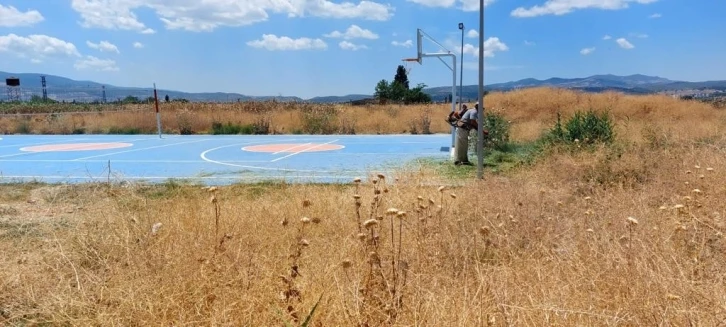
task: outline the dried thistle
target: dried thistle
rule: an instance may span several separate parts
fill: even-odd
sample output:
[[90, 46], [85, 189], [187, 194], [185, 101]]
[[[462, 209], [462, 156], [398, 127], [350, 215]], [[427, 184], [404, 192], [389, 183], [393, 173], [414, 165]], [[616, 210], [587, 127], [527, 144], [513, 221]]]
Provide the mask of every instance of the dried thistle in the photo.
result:
[[371, 228], [376, 225], [378, 225], [378, 221], [374, 219], [369, 219], [364, 222], [363, 225], [366, 228]]
[[636, 218], [632, 217], [628, 217], [626, 220], [628, 224], [632, 225], [636, 225], [638, 224], [638, 220]]

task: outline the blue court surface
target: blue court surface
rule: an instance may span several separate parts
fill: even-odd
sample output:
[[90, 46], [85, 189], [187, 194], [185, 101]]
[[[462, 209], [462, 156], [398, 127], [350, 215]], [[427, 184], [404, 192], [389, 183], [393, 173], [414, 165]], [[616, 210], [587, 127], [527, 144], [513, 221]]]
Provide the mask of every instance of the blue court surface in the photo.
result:
[[448, 159], [451, 135], [446, 134], [430, 135], [279, 135], [163, 135], [160, 139], [159, 135], [8, 135], [0, 136], [0, 179], [1, 183], [36, 181], [51, 183], [104, 182], [110, 178], [113, 182], [124, 181], [162, 182], [172, 179], [190, 180], [209, 185], [270, 180], [293, 182], [349, 182], [355, 177], [365, 178], [375, 172], [391, 173], [397, 168], [418, 158]]

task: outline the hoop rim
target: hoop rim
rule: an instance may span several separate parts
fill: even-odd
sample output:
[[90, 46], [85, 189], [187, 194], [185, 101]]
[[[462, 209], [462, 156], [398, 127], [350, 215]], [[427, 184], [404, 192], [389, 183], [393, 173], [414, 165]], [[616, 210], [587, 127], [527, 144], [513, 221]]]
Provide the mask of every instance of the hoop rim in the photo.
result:
[[420, 64], [420, 59], [418, 58], [406, 58], [402, 59], [402, 61], [409, 62], [419, 62]]

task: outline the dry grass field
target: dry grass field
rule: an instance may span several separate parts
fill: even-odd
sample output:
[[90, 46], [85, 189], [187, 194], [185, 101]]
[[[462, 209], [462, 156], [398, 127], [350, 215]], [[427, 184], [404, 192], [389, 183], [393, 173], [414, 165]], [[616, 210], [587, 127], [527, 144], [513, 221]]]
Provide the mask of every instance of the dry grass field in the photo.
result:
[[[577, 110], [608, 110], [615, 125], [616, 139], [610, 144], [576, 143], [543, 147], [532, 162], [495, 173], [487, 169], [483, 182], [470, 179], [462, 186], [432, 185], [426, 181], [441, 178], [441, 170], [413, 167], [394, 176], [362, 176], [364, 181], [340, 185], [235, 185], [211, 189], [169, 182], [161, 185], [0, 185], [0, 325], [161, 326], [302, 326], [314, 307], [308, 326], [717, 326], [726, 324], [726, 201], [726, 111], [706, 104], [655, 96], [626, 96], [615, 94], [583, 94], [561, 90], [535, 89], [487, 96], [486, 105], [511, 121], [511, 140], [519, 143], [533, 142], [554, 125], [558, 110], [565, 120]], [[356, 132], [402, 132], [424, 107], [337, 107], [356, 119]], [[254, 121], [257, 115], [234, 110], [233, 105], [203, 108], [190, 105], [184, 109], [203, 130], [214, 116]], [[273, 108], [272, 120], [289, 130], [298, 128], [293, 108]], [[85, 126], [110, 126], [130, 119], [105, 115], [87, 121]], [[444, 175], [450, 178], [471, 177], [470, 167], [451, 167]], [[447, 114], [447, 106], [431, 106], [432, 118]], [[433, 118], [431, 130], [442, 131], [448, 127], [438, 118]]]
[[[256, 126], [263, 132], [289, 134], [300, 133], [383, 134], [416, 132], [449, 133], [450, 126], [443, 120], [451, 109], [451, 104], [411, 105], [372, 105], [368, 106], [291, 104], [268, 102], [243, 102], [221, 104], [191, 103], [160, 103], [162, 126], [166, 132], [176, 134], [183, 132], [211, 133], [213, 123]], [[556, 117], [556, 112], [568, 115], [577, 110], [609, 110], [620, 124], [641, 124], [637, 126], [628, 125], [625, 132], [639, 134], [644, 123], [654, 123], [654, 127], [665, 124], [674, 128], [672, 120], [687, 121], [682, 129], [707, 134], [715, 131], [702, 129], [701, 122], [715, 114], [712, 106], [696, 101], [683, 101], [664, 96], [628, 96], [615, 93], [589, 94], [560, 89], [538, 88], [505, 93], [493, 92], [485, 97], [485, 107], [491, 111], [501, 113], [513, 122], [512, 138], [519, 140], [536, 139], [543, 128], [550, 127]], [[156, 118], [153, 105], [109, 105], [102, 108], [64, 105], [56, 105], [7, 108], [6, 112], [38, 113], [34, 115], [14, 116], [0, 116], [0, 134], [22, 133], [49, 134], [90, 133], [156, 133]], [[81, 110], [89, 112], [72, 114], [63, 112]], [[50, 111], [58, 113], [54, 114], [41, 113]], [[698, 128], [694, 128], [691, 123], [698, 124]]]

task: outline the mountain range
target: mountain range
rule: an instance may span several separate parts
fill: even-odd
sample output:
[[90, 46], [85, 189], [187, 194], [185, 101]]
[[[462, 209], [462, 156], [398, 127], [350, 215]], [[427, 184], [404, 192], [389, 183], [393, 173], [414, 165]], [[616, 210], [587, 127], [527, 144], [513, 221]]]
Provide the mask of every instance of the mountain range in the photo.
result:
[[[707, 94], [705, 95], [721, 94], [726, 95], [726, 80], [695, 82], [678, 81], [655, 76], [639, 75], [617, 76], [618, 75], [597, 75], [581, 78], [553, 78], [542, 80], [531, 78], [510, 82], [486, 85], [485, 91], [505, 91], [535, 87], [557, 87], [591, 92], [616, 91], [628, 94], [642, 94], [665, 93], [680, 95]], [[91, 81], [79, 81], [59, 76], [30, 73], [12, 73], [0, 71], [0, 85], [4, 87], [5, 79], [9, 77], [19, 78], [21, 85], [20, 90], [23, 100], [29, 99], [34, 95], [42, 96], [41, 76], [45, 76], [48, 98], [60, 101], [70, 101], [89, 102], [102, 100], [104, 91], [107, 101], [119, 100], [131, 96], [143, 99], [153, 96], [153, 88], [125, 87], [103, 84]], [[373, 94], [353, 94], [341, 96], [324, 96], [305, 99], [293, 96], [250, 96], [238, 93], [213, 92], [209, 93], [194, 93], [170, 90], [157, 90], [158, 96], [162, 99], [167, 95], [172, 99], [185, 99], [191, 101], [222, 102], [258, 100], [301, 101], [324, 103], [332, 103], [347, 102], [371, 98]], [[433, 101], [442, 101], [451, 95], [451, 86], [426, 87], [423, 91], [431, 96]], [[464, 85], [460, 97], [466, 101], [478, 98], [478, 85]], [[461, 88], [457, 86], [457, 94]], [[4, 96], [0, 99], [5, 100]]]

